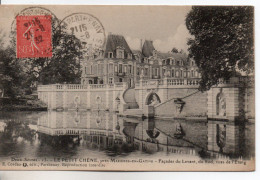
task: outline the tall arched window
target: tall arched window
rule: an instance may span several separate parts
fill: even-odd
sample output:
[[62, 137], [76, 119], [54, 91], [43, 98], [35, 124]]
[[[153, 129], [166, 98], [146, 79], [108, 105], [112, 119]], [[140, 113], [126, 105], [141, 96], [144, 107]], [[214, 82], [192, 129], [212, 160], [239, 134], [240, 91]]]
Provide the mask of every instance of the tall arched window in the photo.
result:
[[176, 77], [179, 77], [179, 71], [177, 69], [176, 73]]
[[171, 73], [172, 71], [171, 76], [172, 77], [176, 76], [175, 75], [174, 69], [172, 69]]

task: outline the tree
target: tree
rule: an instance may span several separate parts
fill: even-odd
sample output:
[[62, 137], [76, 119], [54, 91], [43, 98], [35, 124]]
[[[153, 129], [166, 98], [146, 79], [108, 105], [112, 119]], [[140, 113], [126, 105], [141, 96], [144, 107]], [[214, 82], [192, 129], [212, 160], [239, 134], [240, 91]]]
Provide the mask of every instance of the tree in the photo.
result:
[[194, 6], [188, 14], [186, 18], [186, 26], [193, 38], [188, 41], [189, 49], [188, 47], [189, 57], [194, 59], [201, 73], [202, 77], [199, 90], [204, 91], [210, 89], [211, 86], [218, 84], [220, 79], [228, 80], [232, 76], [238, 72], [249, 74], [253, 72], [254, 68], [254, 50], [253, 23], [254, 11], [253, 7], [246, 6], [210, 7], [204, 7]]
[[178, 53], [178, 49], [174, 47], [175, 48], [172, 48], [171, 52], [174, 53]]
[[82, 59], [81, 43], [79, 39], [78, 39], [73, 35], [69, 34], [64, 31], [64, 27], [61, 27], [59, 21], [57, 20], [52, 23], [52, 44], [53, 42], [52, 57], [50, 58], [46, 57], [46, 58], [42, 57], [38, 58], [27, 58], [23, 59], [24, 63], [24, 67], [26, 67], [28, 76], [27, 81], [27, 86], [31, 84], [34, 81], [44, 84], [63, 83], [78, 83], [80, 80], [81, 71], [80, 73], [80, 59]]
[[44, 84], [59, 83], [78, 83], [80, 79], [81, 74], [80, 67], [80, 60], [82, 57], [81, 44], [80, 40], [73, 35], [67, 34], [66, 32], [58, 30], [53, 36], [53, 54], [52, 58], [41, 58], [33, 59], [32, 61], [31, 74], [32, 72], [38, 81]]
[[53, 56], [50, 58], [26, 58], [20, 59], [16, 58], [16, 32], [14, 31], [11, 32], [10, 37], [11, 42], [9, 46], [5, 48], [3, 45], [5, 36], [0, 32], [0, 95], [4, 93], [5, 96], [14, 98], [19, 95], [27, 94], [32, 92], [32, 82], [38, 82], [43, 84], [60, 83], [76, 83], [80, 82], [80, 59], [82, 59], [81, 42], [73, 35], [69, 34], [63, 30], [64, 28], [60, 26], [60, 21], [57, 19], [53, 19], [52, 24], [52, 28]]
[[16, 54], [14, 50], [11, 46], [5, 47], [3, 42], [5, 37], [5, 35], [0, 32], [0, 82], [0, 89], [2, 92], [2, 96], [13, 97], [14, 97], [19, 94], [21, 94], [22, 89], [20, 88], [25, 77], [22, 70], [20, 62], [16, 60], [15, 56]]

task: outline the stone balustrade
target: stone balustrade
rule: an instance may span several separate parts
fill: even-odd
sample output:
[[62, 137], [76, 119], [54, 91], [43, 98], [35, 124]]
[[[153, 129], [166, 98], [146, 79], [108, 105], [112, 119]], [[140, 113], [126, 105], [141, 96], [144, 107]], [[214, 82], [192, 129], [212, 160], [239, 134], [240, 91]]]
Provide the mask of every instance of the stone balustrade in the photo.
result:
[[167, 78], [163, 79], [158, 79], [144, 80], [140, 80], [140, 81], [136, 83], [136, 87], [145, 86], [160, 86], [164, 87], [165, 86], [169, 87], [184, 86], [198, 86], [199, 84], [200, 79], [198, 78], [189, 78], [191, 79], [183, 78]]
[[38, 126], [38, 132], [39, 132], [51, 135], [80, 135], [84, 134], [93, 135], [113, 135], [113, 131], [111, 129], [110, 131], [103, 129], [97, 129], [79, 128], [57, 128], [53, 129], [48, 127], [40, 126]]
[[[162, 79], [156, 79], [144, 80], [140, 80], [140, 81], [135, 83], [135, 86], [138, 87], [147, 87], [151, 86], [164, 87], [172, 87], [185, 86], [189, 87], [190, 86], [197, 87], [199, 86], [200, 78], [166, 78]], [[233, 77], [229, 80], [225, 80], [221, 79], [219, 81], [218, 87], [227, 86], [231, 86], [229, 85], [236, 86], [241, 86], [244, 84], [246, 84], [248, 86], [252, 86], [253, 83], [254, 85], [254, 78], [250, 77]]]
[[91, 84], [87, 85], [75, 84], [62, 84], [44, 85], [38, 85], [38, 92], [43, 91], [62, 91], [66, 90], [69, 91], [73, 90], [78, 91], [76, 90], [82, 91], [80, 90], [97, 89], [112, 89], [117, 88], [115, 89], [121, 88], [123, 88], [122, 89], [127, 87], [127, 84], [124, 82], [120, 82], [122, 83], [110, 84]]

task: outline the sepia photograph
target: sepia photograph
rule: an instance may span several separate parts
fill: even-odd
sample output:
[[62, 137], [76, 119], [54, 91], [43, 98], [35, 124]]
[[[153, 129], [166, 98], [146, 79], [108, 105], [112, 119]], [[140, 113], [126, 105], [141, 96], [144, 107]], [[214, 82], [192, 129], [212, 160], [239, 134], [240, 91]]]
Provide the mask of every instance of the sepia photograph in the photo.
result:
[[254, 6], [161, 6], [88, 5], [0, 5], [0, 170], [56, 170], [105, 171], [255, 171], [255, 57]]

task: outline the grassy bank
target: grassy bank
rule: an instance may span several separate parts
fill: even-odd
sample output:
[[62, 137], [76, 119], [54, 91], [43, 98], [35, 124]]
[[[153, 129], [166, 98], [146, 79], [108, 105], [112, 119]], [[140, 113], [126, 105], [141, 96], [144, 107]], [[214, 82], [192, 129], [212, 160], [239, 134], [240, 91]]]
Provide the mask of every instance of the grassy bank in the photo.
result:
[[29, 95], [24, 96], [15, 98], [7, 98], [9, 97], [0, 98], [0, 111], [46, 111], [47, 109], [47, 105], [41, 101], [37, 99], [37, 97]]

